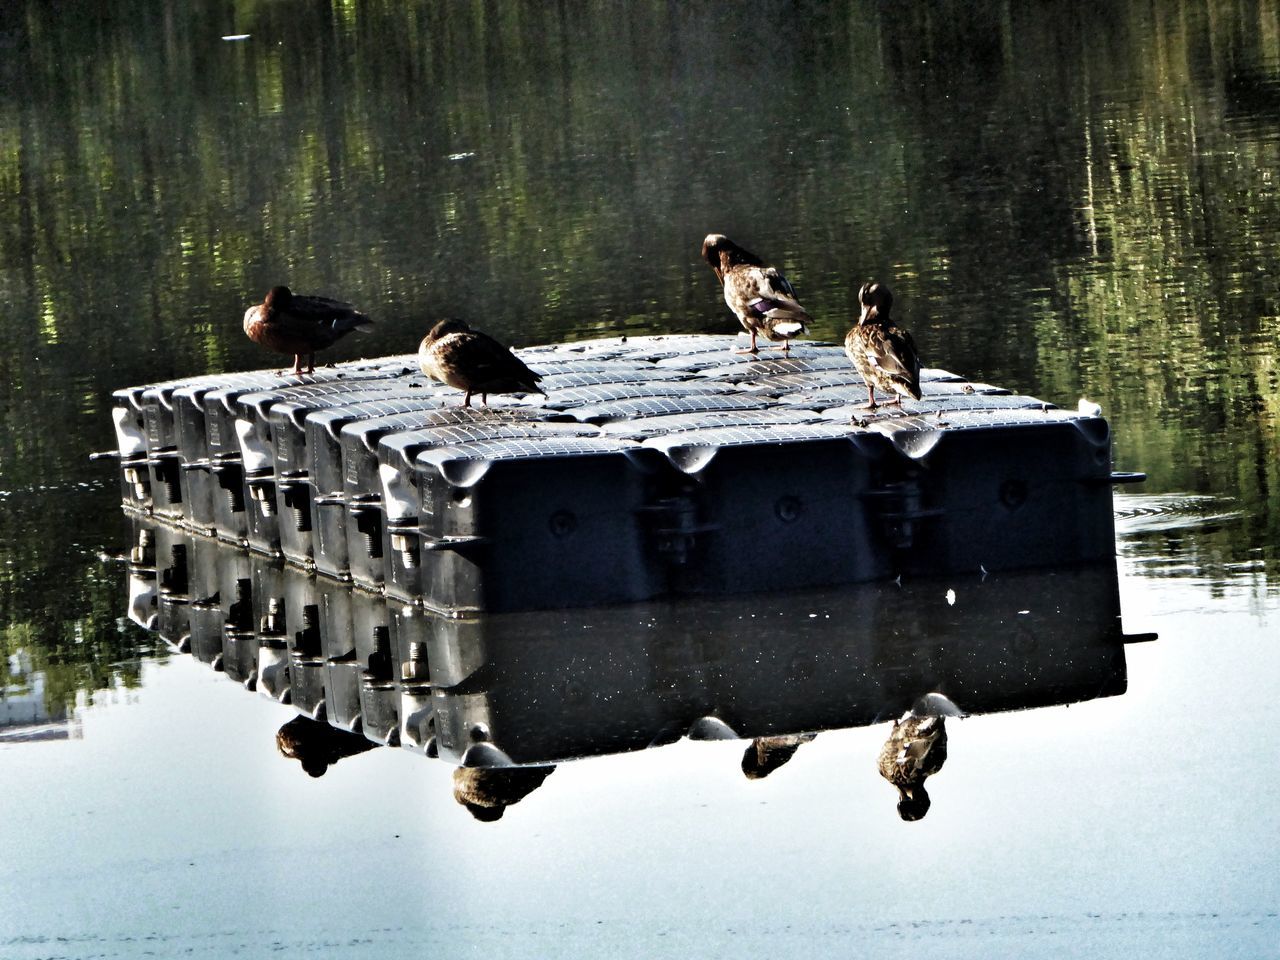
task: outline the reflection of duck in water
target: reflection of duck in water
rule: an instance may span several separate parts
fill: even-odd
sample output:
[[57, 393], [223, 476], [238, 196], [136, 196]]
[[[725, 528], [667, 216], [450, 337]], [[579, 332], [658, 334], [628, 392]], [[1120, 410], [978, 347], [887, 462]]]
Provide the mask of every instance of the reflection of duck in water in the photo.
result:
[[742, 769], [745, 776], [751, 780], [762, 779], [789, 761], [801, 745], [812, 741], [817, 734], [806, 733], [754, 738], [747, 748], [742, 759]]
[[950, 700], [939, 694], [928, 694], [920, 699], [894, 726], [879, 755], [878, 766], [880, 774], [898, 789], [900, 798], [897, 807], [900, 817], [907, 822], [925, 817], [931, 802], [924, 785], [925, 779], [939, 771], [947, 759], [947, 736], [945, 728], [945, 716], [961, 716], [965, 715]]
[[702, 255], [722, 283], [725, 300], [751, 338], [750, 349], [742, 352], [754, 354], [758, 353], [757, 336], [763, 336], [771, 341], [782, 341], [782, 351], [788, 354], [790, 339], [806, 333], [810, 317], [801, 305], [791, 284], [775, 267], [766, 266], [761, 259], [720, 234], [710, 234], [703, 240]]
[[505, 346], [486, 334], [472, 329], [463, 320], [447, 319], [436, 323], [422, 340], [419, 347], [419, 364], [426, 375], [449, 386], [465, 391], [463, 406], [469, 407], [472, 394], [479, 393], [487, 406], [487, 394], [522, 393], [543, 393], [538, 384], [542, 376], [534, 372]]
[[371, 750], [378, 745], [361, 735], [334, 728], [327, 723], [299, 715], [282, 726], [276, 734], [277, 749], [282, 756], [298, 760], [305, 771], [312, 777], [321, 777], [330, 766], [345, 758]]
[[895, 326], [890, 314], [894, 298], [888, 288], [878, 282], [862, 285], [859, 294], [862, 309], [859, 321], [848, 333], [845, 340], [845, 352], [866, 383], [869, 392], [868, 409], [876, 410], [875, 393], [876, 388], [894, 397], [884, 405], [900, 405], [903, 396], [921, 399], [920, 377], [921, 363], [910, 333]]
[[524, 767], [460, 768], [454, 769], [454, 796], [456, 801], [467, 808], [478, 821], [491, 822], [501, 818], [507, 806], [518, 802], [538, 788], [554, 769], [553, 765]]

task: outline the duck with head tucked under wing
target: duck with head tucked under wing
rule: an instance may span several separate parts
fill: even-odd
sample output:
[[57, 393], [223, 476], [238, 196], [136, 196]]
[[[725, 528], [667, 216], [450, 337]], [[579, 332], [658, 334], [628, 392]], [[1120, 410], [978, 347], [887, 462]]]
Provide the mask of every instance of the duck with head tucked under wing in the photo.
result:
[[903, 396], [921, 399], [920, 377], [921, 363], [911, 335], [895, 325], [890, 315], [893, 299], [888, 287], [878, 283], [866, 283], [860, 289], [861, 317], [845, 338], [845, 351], [867, 385], [869, 396], [867, 409], [876, 410], [875, 388], [894, 396], [885, 405], [900, 404]]
[[329, 347], [352, 330], [362, 331], [374, 323], [350, 304], [322, 297], [296, 295], [286, 286], [275, 286], [268, 292], [263, 303], [248, 308], [243, 319], [243, 331], [254, 342], [275, 352], [294, 355], [293, 375], [302, 375], [302, 355], [308, 355], [309, 360], [306, 372], [314, 372], [315, 352]]
[[800, 303], [790, 282], [774, 267], [766, 266], [762, 260], [721, 234], [709, 234], [703, 241], [701, 253], [722, 283], [725, 302], [735, 314], [752, 339], [749, 350], [737, 352], [757, 354], [757, 335], [774, 342], [781, 341], [784, 354], [789, 353], [789, 343], [792, 338], [808, 332], [809, 315]]
[[424, 373], [429, 377], [466, 392], [462, 406], [469, 407], [472, 394], [479, 393], [486, 404], [488, 393], [545, 393], [537, 386], [542, 377], [530, 369], [506, 347], [484, 333], [472, 329], [464, 321], [457, 319], [444, 319], [435, 324], [421, 342], [419, 349], [419, 362]]

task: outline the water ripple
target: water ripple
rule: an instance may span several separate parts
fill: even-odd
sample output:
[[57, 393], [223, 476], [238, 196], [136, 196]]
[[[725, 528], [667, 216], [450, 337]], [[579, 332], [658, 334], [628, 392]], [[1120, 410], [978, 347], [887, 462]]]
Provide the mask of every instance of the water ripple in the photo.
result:
[[1243, 517], [1243, 511], [1235, 507], [1236, 500], [1219, 496], [1183, 493], [1165, 493], [1161, 494], [1116, 494], [1113, 501], [1117, 537], [1132, 538], [1145, 533], [1202, 529], [1236, 521]]

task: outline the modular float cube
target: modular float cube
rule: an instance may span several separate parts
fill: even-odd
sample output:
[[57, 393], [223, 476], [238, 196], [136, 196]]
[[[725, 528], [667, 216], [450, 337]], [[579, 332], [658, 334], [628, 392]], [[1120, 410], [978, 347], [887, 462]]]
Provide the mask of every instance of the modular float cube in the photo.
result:
[[[422, 425], [422, 414], [439, 412], [444, 400], [439, 394], [421, 389], [401, 395], [392, 395], [308, 414], [305, 421], [305, 480], [309, 488], [305, 521], [309, 534], [294, 547], [291, 537], [282, 536], [285, 557], [296, 562], [313, 561], [318, 571], [342, 579], [348, 574], [346, 542], [346, 502], [344, 494], [343, 429], [346, 425], [385, 422], [388, 418], [411, 425]], [[277, 441], [277, 472], [282, 471]]]
[[640, 514], [649, 500], [650, 472], [637, 456], [641, 450], [629, 441], [598, 437], [532, 436], [484, 440], [425, 450], [415, 460], [420, 509], [417, 543], [423, 575], [418, 587], [428, 607], [456, 611], [499, 611], [631, 601], [653, 597], [665, 589], [664, 571], [654, 559]]
[[902, 569], [914, 573], [1010, 570], [1070, 562], [1090, 562], [1114, 556], [1114, 531], [1111, 493], [1112, 473], [1110, 431], [1105, 419], [1056, 410], [952, 410], [933, 417], [906, 417], [877, 424], [874, 429], [891, 440], [899, 456], [890, 459], [876, 493], [898, 549]]
[[313, 559], [314, 502], [318, 494], [316, 466], [325, 467], [325, 475], [318, 478], [330, 491], [340, 479], [340, 464], [317, 449], [331, 439], [326, 427], [364, 417], [405, 411], [438, 408], [443, 401], [425, 380], [410, 378], [404, 381], [375, 381], [352, 392], [283, 400], [272, 405], [268, 417], [274, 461], [275, 488], [280, 547], [286, 558], [301, 565], [308, 565]]
[[[384, 579], [383, 562], [383, 533], [385, 516], [379, 460], [379, 444], [383, 437], [431, 428], [482, 423], [491, 425], [547, 418], [537, 411], [508, 408], [492, 410], [453, 406], [434, 410], [411, 411], [347, 423], [341, 428], [339, 449], [341, 482], [336, 489], [317, 488], [318, 542], [315, 558], [317, 571], [338, 577], [349, 575], [356, 584], [370, 590], [380, 590]], [[332, 477], [329, 468], [317, 467], [317, 476]], [[401, 457], [398, 463], [408, 463]]]
[[666, 502], [649, 508], [667, 514], [662, 546], [679, 570], [675, 585], [680, 592], [715, 593], [787, 589], [871, 580], [890, 575], [892, 558], [881, 547], [864, 509], [864, 498], [872, 484], [872, 463], [884, 453], [884, 439], [867, 431], [826, 424], [759, 424], [695, 429], [644, 440], [644, 447], [661, 452], [685, 480]]
[[[124, 509], [287, 560], [292, 565], [450, 615], [613, 603], [682, 594], [712, 595], [857, 582], [906, 574], [992, 570], [1095, 561], [1113, 552], [1110, 484], [1137, 477], [1113, 474], [1107, 421], [939, 369], [922, 371], [923, 398], [867, 411], [865, 386], [837, 345], [804, 342], [788, 357], [735, 355], [736, 338], [687, 336], [604, 339], [520, 350], [548, 395], [492, 395], [488, 406], [461, 407], [462, 392], [422, 378], [411, 355], [365, 360], [298, 377], [265, 371], [199, 377], [116, 391], [113, 416]], [[254, 615], [289, 620], [290, 687], [319, 710], [325, 701], [323, 675], [331, 658], [305, 638], [322, 627], [318, 607], [308, 628], [283, 608]], [[363, 660], [342, 683], [342, 714], [351, 725], [371, 710], [385, 718], [400, 651], [386, 667]], [[213, 656], [208, 626], [230, 629], [224, 662], [249, 683], [250, 658], [238, 648], [234, 586], [214, 613], [193, 596], [185, 618], [206, 656]], [[422, 731], [382, 724], [383, 737], [418, 736]]]
[[423, 598], [425, 561], [423, 554], [421, 515], [423, 505], [419, 488], [422, 474], [416, 466], [419, 455], [434, 448], [490, 440], [526, 441], [533, 447], [541, 449], [562, 439], [594, 435], [597, 429], [588, 425], [535, 420], [518, 416], [513, 418], [501, 417], [477, 419], [467, 423], [438, 426], [384, 436], [378, 443], [378, 463], [382, 513], [381, 519], [384, 591], [390, 596], [411, 601]]

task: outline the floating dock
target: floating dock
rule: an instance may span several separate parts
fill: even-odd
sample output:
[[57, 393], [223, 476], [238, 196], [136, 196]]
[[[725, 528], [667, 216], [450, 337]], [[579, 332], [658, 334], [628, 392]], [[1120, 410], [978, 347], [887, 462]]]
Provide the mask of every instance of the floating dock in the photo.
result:
[[795, 344], [790, 357], [736, 355], [734, 337], [657, 336], [592, 340], [516, 351], [542, 379], [547, 396], [490, 396], [489, 407], [461, 408], [461, 392], [424, 378], [413, 354], [341, 364], [300, 377], [264, 371], [206, 376], [118, 390], [113, 409], [123, 508], [196, 536], [214, 538], [298, 568], [448, 616], [634, 602], [667, 596], [724, 594], [827, 586], [922, 574], [1009, 570], [1111, 559], [1114, 553], [1111, 484], [1141, 477], [1112, 473], [1111, 432], [1106, 420], [933, 368], [923, 371], [923, 399], [867, 412], [865, 387], [838, 345]]

